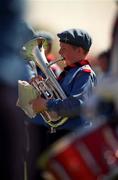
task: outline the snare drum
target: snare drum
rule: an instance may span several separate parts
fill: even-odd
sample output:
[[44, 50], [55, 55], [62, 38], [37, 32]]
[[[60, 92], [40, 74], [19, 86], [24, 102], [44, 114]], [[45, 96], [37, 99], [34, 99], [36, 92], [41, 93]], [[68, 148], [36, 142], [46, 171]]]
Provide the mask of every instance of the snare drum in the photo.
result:
[[113, 180], [114, 176], [118, 175], [118, 137], [116, 131], [116, 129], [112, 128], [108, 123], [104, 122], [105, 123], [96, 124], [90, 129], [87, 130], [87, 132], [83, 132], [78, 129], [77, 131], [62, 139], [60, 141], [53, 145], [53, 146], [48, 153], [47, 158], [45, 162], [44, 171], [48, 172], [53, 176], [55, 180], [98, 180], [111, 178]]

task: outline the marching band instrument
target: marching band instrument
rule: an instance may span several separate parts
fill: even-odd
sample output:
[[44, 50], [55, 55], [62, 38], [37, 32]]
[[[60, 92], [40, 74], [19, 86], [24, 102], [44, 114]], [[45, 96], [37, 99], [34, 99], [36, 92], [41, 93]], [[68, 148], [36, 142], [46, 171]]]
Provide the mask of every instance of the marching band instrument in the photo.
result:
[[81, 180], [114, 180], [118, 178], [118, 143], [117, 126], [113, 127], [109, 123], [104, 121], [103, 123], [102, 121], [95, 124], [85, 132], [83, 129], [79, 129], [76, 131], [66, 136], [59, 140], [51, 146], [51, 148], [44, 152], [38, 162], [39, 167], [42, 169], [44, 178], [47, 174], [51, 179], [60, 180], [67, 179], [76, 180], [80, 179]]
[[[50, 66], [56, 62], [51, 62], [52, 63], [48, 63], [48, 62], [45, 56], [45, 52], [43, 46], [43, 44], [45, 41], [46, 40], [41, 37], [35, 40], [37, 40], [38, 45], [34, 47], [33, 52], [33, 56], [34, 56], [33, 60], [37, 66], [41, 69], [44, 74], [46, 78], [39, 80], [35, 79], [32, 83], [32, 85], [38, 93], [40, 97], [41, 96], [47, 99], [65, 99], [66, 97], [65, 93], [64, 92], [56, 79], [55, 75], [51, 69]], [[59, 116], [54, 112], [45, 111], [40, 113], [46, 123], [50, 126], [52, 131], [59, 126], [60, 126], [66, 122], [68, 118], [66, 117], [63, 118]], [[63, 59], [60, 59], [56, 61], [59, 61]]]

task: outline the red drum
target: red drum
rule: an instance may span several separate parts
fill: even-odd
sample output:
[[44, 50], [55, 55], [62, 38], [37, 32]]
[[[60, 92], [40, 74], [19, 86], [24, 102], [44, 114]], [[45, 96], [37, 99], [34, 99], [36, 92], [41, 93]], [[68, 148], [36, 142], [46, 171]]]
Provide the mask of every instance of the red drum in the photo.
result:
[[97, 124], [93, 125], [93, 127], [85, 132], [80, 132], [79, 133], [80, 129], [66, 137], [62, 139], [53, 146], [48, 153], [48, 157], [46, 161], [44, 170], [53, 176], [53, 178], [51, 179], [60, 180], [100, 180], [104, 179], [109, 180], [107, 179], [113, 180], [113, 177], [117, 176], [118, 178], [118, 145], [117, 128], [114, 128], [106, 122], [102, 124]]

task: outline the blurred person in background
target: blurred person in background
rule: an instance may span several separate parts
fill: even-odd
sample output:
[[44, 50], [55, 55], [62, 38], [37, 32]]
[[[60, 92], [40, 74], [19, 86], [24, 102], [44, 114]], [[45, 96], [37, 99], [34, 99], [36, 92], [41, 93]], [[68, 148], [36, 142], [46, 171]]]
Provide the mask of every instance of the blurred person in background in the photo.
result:
[[[116, 7], [117, 7], [116, 11], [116, 15], [113, 23], [111, 37], [110, 53], [109, 51], [106, 52], [108, 56], [108, 58], [110, 62], [109, 70], [107, 76], [108, 77], [104, 79], [103, 83], [101, 83], [101, 85], [96, 88], [96, 96], [98, 96], [98, 98], [96, 98], [96, 102], [95, 101], [93, 105], [94, 107], [96, 103], [97, 105], [96, 108], [96, 112], [99, 113], [95, 116], [99, 117], [100, 116], [102, 121], [103, 120], [106, 119], [106, 123], [111, 125], [109, 126], [114, 129], [112, 130], [115, 131], [117, 139], [118, 141], [118, 135], [117, 131], [118, 127], [118, 91], [117, 93], [118, 85], [118, 79], [117, 81], [118, 73], [118, 1], [116, 1]], [[116, 178], [117, 180], [118, 176], [118, 174]], [[115, 146], [113, 143], [113, 147]], [[115, 167], [114, 168], [115, 170]]]
[[[95, 111], [99, 113], [95, 116], [104, 115], [102, 116], [107, 118], [105, 119], [110, 119], [111, 123], [113, 119], [112, 120], [111, 116], [115, 115], [117, 110], [116, 105], [118, 100], [117, 97], [117, 85], [118, 67], [118, 2], [117, 0], [115, 1], [116, 5], [116, 15], [113, 22], [112, 26], [111, 37], [109, 37], [111, 40], [110, 48], [106, 51], [101, 52], [98, 56], [97, 58], [99, 67], [101, 68], [101, 70], [103, 73], [99, 75], [99, 72], [97, 77], [98, 79], [97, 83], [98, 85], [94, 92], [93, 96], [96, 96], [96, 92], [97, 93], [101, 96], [99, 99], [99, 100], [95, 98], [96, 99], [96, 103], [94, 104], [98, 104], [98, 106], [92, 105], [95, 107], [91, 110], [93, 111], [93, 109], [97, 109]], [[99, 101], [99, 105], [98, 103], [97, 101]], [[106, 98], [105, 100], [103, 99]], [[100, 85], [99, 83], [100, 81]], [[89, 101], [91, 101], [90, 99]], [[102, 118], [101, 119], [102, 121]]]
[[116, 14], [113, 24], [112, 32], [111, 37], [111, 62], [112, 60], [111, 68], [111, 72], [113, 76], [117, 76], [118, 72], [118, 57], [117, 59], [118, 55], [117, 57], [118, 52], [117, 48], [118, 50], [118, 1], [116, 0]]
[[1, 123], [0, 140], [0, 163], [1, 161], [0, 170], [0, 179], [7, 180], [22, 180], [27, 178], [26, 174], [26, 170], [27, 150], [29, 149], [29, 145], [27, 139], [26, 127], [25, 122], [29, 119], [16, 107], [16, 103], [18, 95], [17, 91], [18, 91], [17, 85], [19, 79], [23, 80], [28, 78], [28, 73], [22, 58], [20, 54], [20, 50], [24, 43], [31, 39], [32, 31], [24, 21], [23, 18], [24, 13], [25, 5], [24, 1], [20, 0], [0, 0], [0, 35], [1, 33], [0, 40], [1, 45], [0, 48], [0, 101], [1, 99], [0, 108]]
[[109, 73], [110, 69], [110, 64], [111, 66], [110, 59], [111, 61], [110, 56], [110, 50], [106, 50], [108, 51], [104, 51], [100, 53], [97, 57], [97, 63], [98, 67], [99, 71], [98, 69], [97, 80], [97, 84], [101, 83], [105, 80], [104, 79], [108, 77], [110, 72]]

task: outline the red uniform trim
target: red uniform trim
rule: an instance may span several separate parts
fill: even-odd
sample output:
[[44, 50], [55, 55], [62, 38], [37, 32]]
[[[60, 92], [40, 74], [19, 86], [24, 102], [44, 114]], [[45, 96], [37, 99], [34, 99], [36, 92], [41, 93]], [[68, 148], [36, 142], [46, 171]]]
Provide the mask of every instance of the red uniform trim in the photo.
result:
[[84, 72], [91, 73], [91, 70], [89, 69], [83, 69]]

